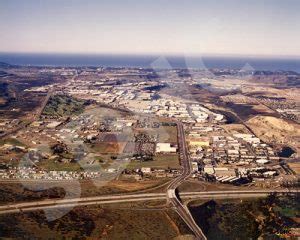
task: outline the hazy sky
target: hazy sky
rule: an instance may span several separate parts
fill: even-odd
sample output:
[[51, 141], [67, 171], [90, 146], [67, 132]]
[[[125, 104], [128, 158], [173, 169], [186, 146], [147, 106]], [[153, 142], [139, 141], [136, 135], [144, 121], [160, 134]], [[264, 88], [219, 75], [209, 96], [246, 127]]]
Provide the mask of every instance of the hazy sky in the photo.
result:
[[300, 0], [294, 0], [105, 0], [0, 0], [0, 52], [57, 52], [92, 53], [188, 53], [201, 54], [205, 53], [218, 54], [284, 55], [294, 55], [300, 56]]

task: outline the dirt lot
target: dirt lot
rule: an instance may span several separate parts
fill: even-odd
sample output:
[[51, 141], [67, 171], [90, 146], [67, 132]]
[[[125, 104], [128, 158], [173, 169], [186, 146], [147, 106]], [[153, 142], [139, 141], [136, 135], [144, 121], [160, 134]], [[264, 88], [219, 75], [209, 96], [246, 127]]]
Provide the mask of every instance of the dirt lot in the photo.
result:
[[293, 171], [295, 171], [295, 173], [299, 175], [300, 173], [300, 163], [290, 163], [288, 164]]
[[134, 142], [128, 142], [125, 147], [123, 151], [123, 153], [133, 153], [135, 151], [136, 143]]
[[[81, 181], [79, 186], [77, 181], [51, 182], [23, 182], [25, 183], [17, 182], [13, 182], [8, 183], [2, 182], [0, 184], [0, 204], [12, 202], [32, 201], [50, 198], [64, 198], [66, 190], [71, 194], [74, 193], [78, 193], [78, 187], [80, 187], [80, 196], [83, 197], [96, 196], [108, 194], [113, 194], [126, 193], [146, 190], [147, 189], [157, 188], [159, 186], [163, 184], [168, 180], [164, 179], [154, 180], [137, 181], [133, 179], [120, 179], [107, 182], [98, 180], [90, 181]], [[74, 197], [78, 197], [77, 195]]]
[[109, 153], [118, 154], [122, 153], [127, 143], [125, 142], [100, 142], [102, 143], [98, 143], [94, 144], [92, 148], [93, 150], [94, 151], [101, 154], [102, 153]]
[[158, 130], [158, 142], [175, 143], [177, 143], [177, 128], [174, 126], [160, 126], [160, 128]]
[[222, 125], [222, 128], [231, 133], [232, 134], [245, 133], [249, 134], [250, 133], [249, 131], [244, 125], [240, 124], [225, 124], [227, 125]]
[[106, 134], [103, 140], [105, 142], [126, 142], [132, 140], [132, 137], [130, 135], [126, 134]]
[[225, 107], [230, 109], [237, 114], [239, 118], [240, 118], [244, 121], [246, 121], [252, 117], [259, 115], [272, 115], [277, 116], [279, 115], [275, 113], [269, 109], [262, 105], [254, 104], [237, 104], [230, 102], [231, 103], [227, 103], [224, 105]]
[[[180, 184], [179, 190], [180, 192], [184, 192], [203, 191], [213, 191], [232, 190], [241, 190], [246, 189], [244, 190], [249, 190], [249, 187], [245, 186], [235, 186], [228, 184], [224, 184], [212, 183], [195, 180], [187, 180], [189, 181], [185, 181], [181, 186]], [[251, 187], [251, 189], [256, 189], [253, 187]]]
[[300, 129], [299, 124], [292, 123], [285, 120], [273, 117], [267, 116], [256, 116], [245, 123], [253, 130], [254, 133], [264, 141], [271, 144], [288, 145], [296, 149], [299, 156], [300, 150]]

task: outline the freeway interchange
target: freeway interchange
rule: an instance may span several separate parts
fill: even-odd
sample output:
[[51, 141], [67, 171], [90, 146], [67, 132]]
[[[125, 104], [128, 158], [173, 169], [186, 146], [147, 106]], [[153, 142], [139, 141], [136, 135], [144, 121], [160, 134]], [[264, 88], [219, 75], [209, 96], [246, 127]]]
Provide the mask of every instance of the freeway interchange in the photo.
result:
[[[0, 215], [5, 214], [28, 212], [40, 210], [46, 211], [46, 213], [52, 210], [54, 214], [59, 214], [60, 210], [62, 210], [62, 214], [66, 214], [70, 210], [75, 207], [82, 206], [116, 204], [117, 209], [120, 203], [128, 203], [150, 201], [162, 201], [166, 200], [171, 202], [175, 210], [181, 217], [194, 234], [196, 239], [207, 239], [201, 230], [195, 222], [187, 206], [182, 204], [177, 195], [169, 196], [164, 193], [135, 193], [137, 194], [110, 195], [93, 197], [75, 198], [37, 201], [31, 202], [12, 204], [4, 205], [0, 206]], [[225, 191], [184, 192], [179, 194], [180, 199], [188, 200], [199, 199], [216, 199], [235, 198], [265, 197], [276, 190], [269, 189], [271, 190]], [[277, 190], [277, 193], [295, 193], [298, 191]], [[164, 210], [165, 208], [159, 208], [146, 208], [146, 210]], [[170, 194], [173, 189], [169, 189], [167, 194]]]
[[206, 239], [206, 238], [200, 227], [196, 224], [187, 206], [182, 203], [181, 199], [187, 200], [198, 199], [210, 199], [239, 198], [264, 197], [273, 192], [282, 193], [297, 193], [297, 190], [276, 190], [272, 189], [266, 190], [251, 190], [217, 191], [182, 192], [177, 194], [177, 189], [192, 173], [185, 136], [183, 123], [177, 121], [178, 136], [179, 152], [182, 169], [182, 174], [178, 177], [172, 180], [167, 187], [166, 193], [137, 193], [117, 195], [107, 195], [91, 197], [56, 199], [50, 199], [38, 201], [10, 204], [0, 206], [0, 214], [6, 214], [40, 210], [48, 210], [55, 209], [70, 208], [78, 206], [99, 205], [133, 202], [152, 201], [167, 201], [167, 207], [173, 208], [192, 231], [197, 239]]
[[179, 198], [176, 194], [176, 190], [179, 185], [192, 174], [190, 162], [188, 155], [187, 145], [186, 143], [183, 123], [177, 122], [178, 137], [179, 151], [181, 164], [183, 172], [179, 177], [172, 181], [167, 190], [167, 199], [174, 207], [176, 211], [180, 216], [193, 232], [197, 239], [206, 239], [206, 238], [199, 226], [195, 222], [187, 207], [183, 205]]
[[[139, 202], [152, 200], [154, 201], [167, 200], [168, 196], [164, 193], [135, 193], [137, 194], [107, 195], [92, 197], [71, 198], [59, 199], [50, 199], [37, 201], [25, 202], [3, 205], [0, 206], [0, 214], [4, 214], [38, 210], [53, 209], [73, 206], [100, 205], [110, 204], [114, 203], [131, 202]], [[221, 191], [186, 192], [179, 193], [180, 199], [190, 200], [188, 199], [215, 199], [238, 198], [251, 198], [264, 197], [271, 193], [276, 192], [279, 194], [284, 193], [299, 193], [295, 190], [275, 190], [271, 189], [269, 190], [261, 190]]]

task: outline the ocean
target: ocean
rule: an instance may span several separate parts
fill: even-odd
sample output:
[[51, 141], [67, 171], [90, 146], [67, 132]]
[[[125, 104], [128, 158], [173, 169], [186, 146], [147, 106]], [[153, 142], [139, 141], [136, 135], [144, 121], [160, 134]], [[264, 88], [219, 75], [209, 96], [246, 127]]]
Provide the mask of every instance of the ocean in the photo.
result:
[[249, 68], [249, 65], [255, 70], [278, 71], [276, 70], [293, 71], [300, 73], [300, 58], [266, 58], [244, 57], [219, 57], [209, 56], [199, 57], [171, 56], [149, 55], [123, 55], [93, 54], [29, 54], [7, 53], [0, 53], [0, 62], [3, 62], [15, 65], [36, 66], [53, 66], [76, 67], [80, 66], [111, 67], [129, 67], [152, 68], [152, 66], [178, 68], [203, 68], [204, 65], [206, 68], [231, 69], [241, 69], [245, 67]]

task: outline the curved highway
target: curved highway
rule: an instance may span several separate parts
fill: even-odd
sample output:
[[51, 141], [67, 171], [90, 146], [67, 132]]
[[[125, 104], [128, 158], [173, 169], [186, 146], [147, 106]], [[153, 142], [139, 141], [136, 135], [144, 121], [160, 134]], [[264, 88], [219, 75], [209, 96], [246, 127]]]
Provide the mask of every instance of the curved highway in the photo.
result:
[[192, 174], [190, 162], [188, 155], [188, 151], [184, 131], [184, 127], [181, 122], [177, 122], [178, 138], [179, 152], [182, 169], [182, 175], [172, 181], [167, 190], [167, 198], [168, 202], [172, 204], [177, 212], [180, 216], [193, 232], [197, 239], [207, 239], [201, 229], [195, 222], [187, 207], [183, 205], [179, 198], [176, 194], [176, 190], [179, 185]]

